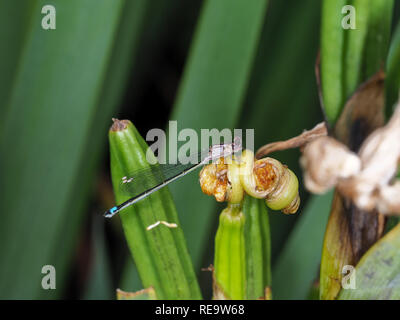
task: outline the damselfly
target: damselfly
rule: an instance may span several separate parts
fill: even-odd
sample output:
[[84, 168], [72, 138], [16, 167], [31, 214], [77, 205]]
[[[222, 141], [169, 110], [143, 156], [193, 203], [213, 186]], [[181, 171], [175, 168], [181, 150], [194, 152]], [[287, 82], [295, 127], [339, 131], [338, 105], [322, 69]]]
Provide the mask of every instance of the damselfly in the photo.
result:
[[124, 209], [145, 198], [154, 192], [162, 188], [172, 182], [182, 177], [200, 166], [216, 160], [222, 157], [228, 157], [241, 150], [241, 143], [240, 138], [236, 137], [233, 143], [229, 144], [212, 145], [208, 150], [194, 154], [189, 156], [190, 161], [186, 164], [181, 163], [173, 164], [155, 164], [143, 169], [139, 169], [130, 175], [122, 177], [120, 187], [124, 193], [131, 195], [131, 198], [119, 205], [115, 206], [104, 213], [105, 217], [110, 218]]

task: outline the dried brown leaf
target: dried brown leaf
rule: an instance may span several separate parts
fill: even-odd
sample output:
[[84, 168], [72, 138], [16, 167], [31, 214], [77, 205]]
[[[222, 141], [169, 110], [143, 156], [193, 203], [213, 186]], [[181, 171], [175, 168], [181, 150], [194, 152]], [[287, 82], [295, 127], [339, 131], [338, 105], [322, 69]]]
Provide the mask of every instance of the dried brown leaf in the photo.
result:
[[[339, 292], [342, 278], [342, 267], [347, 264], [355, 265], [363, 254], [382, 236], [385, 221], [384, 217], [375, 211], [369, 212], [359, 209], [336, 191], [325, 236], [321, 265], [321, 299], [334, 299]], [[359, 87], [347, 102], [334, 130], [334, 136], [351, 150], [357, 152], [368, 135], [384, 124], [384, 82], [384, 74], [380, 71]]]
[[347, 102], [340, 117], [337, 122], [334, 131], [334, 137], [349, 147], [353, 152], [358, 152], [364, 140], [376, 129], [380, 127], [384, 124], [384, 73], [380, 71], [372, 77], [366, 82], [362, 84], [354, 94], [350, 98]]
[[292, 138], [284, 141], [280, 141], [267, 144], [260, 148], [258, 150], [256, 154], [256, 158], [259, 159], [273, 152], [278, 151], [295, 148], [302, 147], [308, 143], [314, 140], [319, 137], [327, 135], [327, 130], [325, 122], [321, 122], [312, 129], [304, 132], [298, 136]]

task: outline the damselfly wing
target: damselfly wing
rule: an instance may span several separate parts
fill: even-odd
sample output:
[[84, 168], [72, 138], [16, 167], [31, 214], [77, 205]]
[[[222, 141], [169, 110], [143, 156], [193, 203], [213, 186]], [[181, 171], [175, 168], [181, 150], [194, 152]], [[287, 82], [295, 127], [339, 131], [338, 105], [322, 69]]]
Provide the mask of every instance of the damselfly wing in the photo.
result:
[[127, 175], [122, 177], [119, 186], [120, 190], [126, 195], [134, 197], [174, 177], [179, 175], [187, 170], [200, 165], [208, 155], [209, 151], [208, 150], [201, 153], [190, 155], [189, 161], [184, 163], [178, 162], [174, 164], [159, 164], [149, 165], [148, 167], [136, 170]]
[[240, 140], [236, 139], [233, 144], [215, 145], [204, 151], [191, 155], [185, 159], [185, 162], [181, 162], [174, 164], [161, 164], [149, 165], [148, 167], [140, 169], [132, 173], [121, 178], [120, 187], [123, 192], [131, 196], [131, 198], [123, 203], [108, 210], [104, 215], [106, 217], [112, 217], [123, 209], [143, 199], [152, 193], [162, 188], [171, 182], [180, 178], [204, 164], [218, 159], [222, 157], [226, 157], [241, 150], [241, 145]]

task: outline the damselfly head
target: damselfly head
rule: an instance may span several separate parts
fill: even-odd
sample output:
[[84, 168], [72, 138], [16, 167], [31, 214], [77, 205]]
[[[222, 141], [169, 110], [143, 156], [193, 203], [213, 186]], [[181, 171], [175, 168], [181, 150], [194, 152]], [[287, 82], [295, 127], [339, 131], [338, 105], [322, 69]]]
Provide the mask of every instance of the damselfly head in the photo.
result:
[[236, 153], [241, 151], [242, 150], [241, 141], [240, 137], [235, 137], [234, 142], [230, 144], [222, 144], [214, 145], [210, 147], [210, 155], [212, 160], [218, 159], [222, 157], [227, 157], [231, 156]]

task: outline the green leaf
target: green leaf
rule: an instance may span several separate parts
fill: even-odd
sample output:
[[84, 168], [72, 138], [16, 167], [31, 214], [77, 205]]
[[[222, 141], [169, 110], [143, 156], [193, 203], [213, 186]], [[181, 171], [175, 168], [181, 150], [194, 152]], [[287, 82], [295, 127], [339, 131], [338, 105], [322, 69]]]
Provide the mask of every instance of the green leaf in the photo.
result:
[[264, 199], [256, 199], [246, 195], [243, 201], [243, 206], [242, 210], [245, 217], [244, 235], [245, 241], [246, 280], [246, 299], [252, 300], [256, 299], [265, 298], [266, 292], [271, 285], [271, 247], [270, 230], [268, 214]]
[[[187, 127], [193, 128], [200, 133], [201, 128], [215, 128], [219, 129], [233, 127], [240, 110], [241, 104], [247, 85], [248, 76], [251, 68], [265, 12], [267, 1], [263, 0], [258, 0], [247, 3], [237, 0], [231, 1], [205, 1], [201, 14], [180, 88], [171, 119], [178, 121], [178, 128]], [[205, 238], [214, 205], [212, 200], [201, 194], [196, 175], [194, 174], [174, 184], [171, 188], [179, 212], [185, 213], [188, 207], [192, 207], [190, 215], [182, 213], [182, 224], [187, 234], [191, 234], [189, 250], [193, 253], [195, 266], [199, 266], [201, 255], [201, 245]]]
[[[355, 9], [356, 29], [342, 30], [344, 36], [343, 61], [342, 71], [344, 76], [342, 84], [344, 92], [343, 93], [343, 98], [347, 99], [356, 89], [361, 80], [366, 77], [362, 77], [363, 53], [366, 45], [367, 35], [369, 28], [368, 28], [370, 8], [369, 1], [359, 0], [352, 0], [352, 5]], [[327, 77], [323, 78], [326, 80]]]
[[342, 8], [347, 4], [347, 0], [324, 0], [322, 6], [321, 41], [321, 49], [320, 53], [321, 65], [321, 76], [323, 103], [323, 107], [327, 118], [330, 122], [334, 123], [339, 115], [341, 110], [344, 99], [344, 90], [343, 79], [345, 78], [343, 68], [343, 62], [345, 43], [345, 37], [341, 22], [343, 17], [341, 13]]
[[400, 300], [400, 294], [400, 224], [382, 238], [372, 247], [367, 252], [358, 263], [353, 274], [355, 278], [356, 289], [342, 289], [339, 295], [338, 299], [343, 300]]
[[111, 299], [114, 290], [112, 286], [112, 277], [109, 257], [107, 252], [106, 241], [104, 231], [104, 218], [100, 216], [93, 218], [92, 227], [92, 239], [91, 243], [92, 247], [90, 262], [89, 280], [83, 298], [90, 300], [100, 300]]
[[128, 291], [133, 292], [137, 291], [142, 289], [142, 286], [140, 278], [136, 267], [132, 258], [132, 256], [129, 256], [123, 268], [122, 275], [120, 281], [121, 288]]
[[[126, 3], [132, 8], [132, 12], [137, 14], [126, 20], [132, 22], [136, 21], [136, 25], [140, 26], [135, 34], [135, 38], [138, 38], [140, 46], [136, 44], [134, 68], [134, 75], [130, 80], [130, 86], [129, 91], [131, 108], [140, 108], [139, 100], [145, 86], [153, 70], [158, 73], [158, 66], [156, 62], [162, 59], [166, 46], [170, 46], [171, 38], [176, 38], [176, 32], [175, 28], [177, 24], [185, 24], [185, 30], [190, 36], [194, 22], [193, 16], [198, 10], [197, 3], [195, 7], [193, 2], [186, 3], [179, 0], [159, 1], [137, 0]], [[142, 287], [136, 268], [129, 256], [121, 276], [120, 287], [132, 292], [140, 290]], [[185, 12], [185, 16], [176, 19], [177, 12]], [[132, 30], [131, 26], [125, 26], [124, 30], [126, 35], [128, 30]], [[131, 71], [125, 64], [121, 67], [127, 72]], [[110, 77], [111, 83], [115, 77]], [[137, 22], [142, 21], [141, 25]], [[140, 37], [136, 36], [140, 33]], [[143, 14], [139, 15], [140, 11]], [[183, 22], [179, 19], [184, 19]]]
[[316, 280], [312, 285], [309, 291], [307, 298], [307, 300], [319, 300], [320, 293], [319, 292], [319, 280]]
[[[345, 102], [351, 96], [358, 86], [382, 68], [386, 59], [389, 42], [393, 4], [393, 0], [355, 0], [351, 1], [339, 0], [324, 0], [322, 8], [321, 49], [321, 76], [323, 103], [324, 111], [329, 122], [334, 124], [342, 111]], [[342, 8], [346, 5], [352, 5], [355, 9], [353, 17], [356, 25], [355, 29], [343, 29], [342, 20], [346, 21], [346, 16], [351, 17], [351, 11], [342, 14]]]
[[321, 196], [313, 196], [302, 211], [300, 217], [285, 244], [273, 269], [273, 295], [275, 299], [305, 299], [310, 289], [312, 282], [318, 278], [318, 273], [325, 228], [328, 219], [333, 193], [331, 192]]
[[[0, 100], [3, 106], [8, 99], [12, 88], [13, 80], [22, 48], [24, 43], [24, 39], [29, 29], [29, 25], [33, 16], [33, 9], [36, 1], [24, 0], [16, 2], [17, 1], [0, 0], [0, 38], [3, 44], [7, 44], [7, 50], [1, 50], [0, 55], [0, 68], [1, 72], [0, 81]], [[0, 124], [1, 124], [4, 119], [0, 119]]]
[[[267, 0], [257, 0], [246, 2], [239, 0], [209, 0], [204, 3], [191, 47], [189, 57], [185, 67], [183, 78], [180, 85], [171, 120], [177, 120], [178, 130], [184, 128], [192, 128], [200, 135], [200, 129], [213, 128], [221, 129], [233, 127], [237, 121], [246, 89], [256, 50], [267, 4]], [[171, 190], [181, 217], [182, 225], [188, 240], [189, 250], [193, 257], [196, 270], [200, 267], [203, 254], [202, 248], [207, 238], [211, 220], [214, 214], [215, 203], [212, 199], [201, 193], [197, 174], [194, 173], [171, 185]]]
[[[320, 2], [312, 0], [291, 1], [272, 1], [269, 6], [265, 23], [243, 110], [237, 125], [238, 128], [254, 128], [256, 149], [269, 142], [285, 140], [297, 135], [305, 129], [310, 128], [323, 119], [319, 105], [314, 70], [315, 60], [319, 43], [318, 39], [320, 14]], [[269, 220], [271, 228], [272, 261], [277, 256], [285, 242], [290, 231], [296, 220], [294, 216], [287, 216], [280, 213], [270, 211]], [[301, 186], [301, 172], [298, 161], [299, 155], [299, 150], [288, 150], [283, 152], [278, 152], [271, 155], [279, 160], [293, 170], [300, 179], [301, 203], [305, 204], [307, 200], [307, 194]], [[301, 207], [298, 214], [301, 215]]]
[[[0, 153], [8, 156], [1, 158], [1, 212], [4, 213], [0, 227], [0, 250], [2, 254], [0, 265], [0, 296], [4, 298], [47, 298], [61, 295], [61, 290], [43, 290], [40, 285], [42, 277], [41, 270], [44, 265], [51, 264], [58, 268], [63, 269], [55, 255], [61, 246], [57, 240], [70, 235], [64, 234], [66, 221], [78, 219], [81, 214], [81, 205], [68, 211], [70, 196], [80, 187], [75, 184], [83, 160], [82, 156], [91, 133], [89, 129], [93, 115], [98, 105], [98, 98], [105, 77], [114, 37], [117, 29], [124, 1], [92, 0], [86, 1], [72, 0], [68, 1], [35, 1], [29, 6], [31, 18], [26, 21], [26, 28], [20, 34], [22, 43], [15, 46], [15, 75], [11, 81], [8, 97], [2, 112], [3, 121], [1, 130]], [[41, 9], [46, 3], [55, 5], [57, 12], [57, 30], [43, 30], [41, 26]], [[56, 274], [61, 287], [66, 273], [61, 271]], [[16, 22], [11, 20], [9, 27]]]
[[[84, 152], [81, 157], [80, 168], [76, 174], [74, 184], [81, 188], [75, 188], [69, 198], [68, 204], [64, 210], [63, 228], [66, 234], [59, 234], [57, 238], [59, 245], [53, 254], [55, 262], [58, 266], [57, 271], [59, 277], [58, 286], [62, 291], [63, 283], [60, 276], [68, 272], [69, 262], [73, 249], [77, 242], [80, 226], [82, 222], [82, 215], [71, 216], [69, 213], [73, 210], [81, 212], [85, 209], [90, 198], [93, 184], [96, 180], [96, 175], [98, 164], [105, 147], [105, 139], [111, 118], [119, 104], [131, 69], [130, 66], [135, 62], [134, 70], [138, 69], [136, 63], [139, 46], [149, 2], [145, 0], [138, 0], [125, 2], [107, 70], [98, 99], [96, 111], [91, 121], [90, 134], [86, 137]], [[135, 284], [138, 290], [142, 287], [136, 272]], [[131, 271], [135, 271], [134, 266]]]
[[[167, 188], [163, 188], [134, 205], [123, 210], [120, 214], [126, 238], [143, 284], [144, 288], [154, 287], [158, 299], [200, 299], [201, 295], [193, 269], [175, 207]], [[120, 190], [120, 182], [123, 177], [136, 170], [149, 167], [146, 157], [147, 145], [130, 121], [115, 121], [109, 132], [112, 180], [117, 203], [121, 203], [130, 197], [124, 193]], [[177, 224], [179, 228], [171, 228], [161, 225], [151, 230], [145, 228], [159, 221], [164, 221]]]
[[400, 85], [400, 23], [398, 23], [394, 34], [391, 43], [386, 64], [386, 78], [385, 82], [386, 96], [386, 114], [388, 119], [392, 113], [395, 104], [399, 97]]
[[394, 0], [369, 0], [367, 4], [369, 6], [368, 31], [364, 53], [364, 62], [365, 68], [362, 80], [365, 80], [373, 75], [380, 70], [384, 68], [389, 48], [394, 2]]

